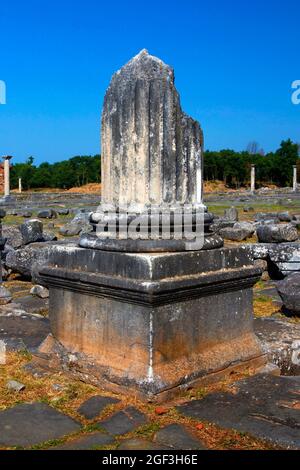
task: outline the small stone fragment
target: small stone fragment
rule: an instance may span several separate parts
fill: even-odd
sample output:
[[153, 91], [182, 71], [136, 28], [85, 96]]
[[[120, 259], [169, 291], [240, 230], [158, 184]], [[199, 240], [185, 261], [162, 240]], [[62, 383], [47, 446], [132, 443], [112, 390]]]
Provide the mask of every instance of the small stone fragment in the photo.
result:
[[25, 385], [19, 382], [14, 380], [11, 380], [7, 382], [6, 387], [7, 389], [12, 390], [16, 392], [20, 392], [24, 390], [25, 389]]

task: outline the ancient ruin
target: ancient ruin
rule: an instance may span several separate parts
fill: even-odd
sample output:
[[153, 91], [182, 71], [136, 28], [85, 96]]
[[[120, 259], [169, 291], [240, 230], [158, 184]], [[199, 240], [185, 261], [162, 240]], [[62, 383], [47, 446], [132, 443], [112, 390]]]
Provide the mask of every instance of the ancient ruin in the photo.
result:
[[[102, 119], [103, 177], [103, 198], [100, 207], [90, 218], [95, 232], [81, 236], [80, 246], [61, 246], [50, 259], [47, 266], [39, 266], [38, 275], [50, 289], [50, 320], [52, 333], [41, 346], [36, 360], [53, 368], [62, 367], [72, 375], [110, 389], [133, 393], [147, 399], [163, 399], [182, 389], [225, 374], [235, 369], [261, 366], [266, 360], [253, 331], [252, 306], [252, 286], [261, 276], [261, 269], [253, 265], [245, 247], [223, 248], [223, 240], [211, 230], [213, 215], [208, 213], [202, 202], [202, 163], [203, 137], [199, 124], [181, 111], [179, 96], [174, 85], [173, 69], [144, 50], [114, 75], [105, 97]], [[198, 211], [204, 213], [203, 222], [204, 239], [202, 244], [192, 249], [185, 237], [178, 239], [174, 236], [177, 221], [174, 207], [187, 205], [192, 215], [189, 231], [193, 232]], [[152, 220], [153, 214], [148, 211], [153, 204], [156, 208], [154, 212], [158, 229], [155, 239], [150, 238], [147, 230], [134, 240], [120, 236], [121, 228], [136, 218]], [[162, 233], [162, 214], [166, 211], [171, 215], [170, 239], [165, 239]], [[115, 219], [117, 229], [114, 235], [104, 230], [98, 231], [98, 225]], [[111, 208], [117, 209], [115, 215], [108, 213]], [[123, 208], [129, 206], [128, 215]]]

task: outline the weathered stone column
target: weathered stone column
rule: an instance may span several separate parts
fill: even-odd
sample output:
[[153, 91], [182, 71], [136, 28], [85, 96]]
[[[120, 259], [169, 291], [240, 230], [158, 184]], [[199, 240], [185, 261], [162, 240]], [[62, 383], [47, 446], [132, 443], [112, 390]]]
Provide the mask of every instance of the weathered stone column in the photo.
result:
[[10, 196], [10, 161], [12, 157], [13, 156], [5, 156], [3, 157], [4, 163], [4, 197], [7, 198]]
[[255, 170], [255, 166], [253, 163], [251, 166], [251, 193], [254, 193], [255, 191], [255, 174], [256, 174]]
[[297, 166], [295, 165], [293, 165], [293, 191], [296, 192], [298, 187], [297, 174]]
[[22, 193], [22, 178], [19, 178], [18, 182], [19, 184], [19, 193]]
[[[52, 333], [40, 348], [40, 361], [48, 360], [51, 367], [60, 367], [83, 380], [108, 388], [153, 400], [165, 399], [187, 386], [199, 386], [207, 381], [207, 376], [220, 377], [230, 373], [235, 369], [254, 368], [265, 363], [265, 358], [253, 331], [252, 302], [252, 286], [260, 278], [261, 270], [253, 265], [248, 253], [243, 247], [222, 248], [222, 239], [209, 232], [213, 215], [205, 212], [204, 224], [206, 241], [203, 246], [186, 249], [185, 240], [172, 239], [172, 230], [181, 224], [175, 218], [174, 206], [188, 204], [191, 210], [190, 228], [193, 232], [195, 214], [202, 206], [202, 165], [203, 137], [199, 124], [181, 111], [178, 93], [175, 88], [173, 70], [160, 60], [143, 51], [114, 75], [105, 97], [102, 119], [102, 171], [103, 201], [91, 220], [95, 226], [107, 220], [114, 221], [117, 227], [116, 233], [96, 232], [81, 237], [79, 247], [65, 246], [51, 255], [48, 267], [37, 266], [39, 276], [50, 289], [50, 304], [49, 315]], [[126, 214], [134, 222], [151, 218], [149, 205], [157, 207], [156, 217], [157, 239], [149, 239], [147, 231], [139, 240], [120, 238], [121, 226], [127, 224]], [[169, 239], [163, 238], [160, 230], [164, 224], [160, 221], [164, 211], [171, 216]], [[118, 207], [114, 214], [104, 211], [106, 207]], [[130, 204], [129, 215], [123, 211], [122, 206]]]

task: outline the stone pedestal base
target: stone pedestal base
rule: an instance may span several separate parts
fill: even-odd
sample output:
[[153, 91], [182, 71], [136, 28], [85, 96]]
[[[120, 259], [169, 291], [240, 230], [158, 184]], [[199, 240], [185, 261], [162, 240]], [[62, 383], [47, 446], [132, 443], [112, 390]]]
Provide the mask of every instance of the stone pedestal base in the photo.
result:
[[39, 361], [55, 368], [61, 367], [84, 380], [112, 389], [135, 393], [144, 398], [166, 397], [172, 391], [197, 383], [205, 378], [236, 367], [251, 365], [259, 366], [266, 362], [253, 331], [252, 318], [252, 286], [260, 277], [261, 271], [251, 265], [246, 250], [238, 248], [193, 252], [159, 254], [123, 253], [77, 248], [69, 250], [65, 247], [48, 266], [40, 269], [39, 274], [50, 289], [50, 317], [52, 336], [48, 337], [40, 349]]

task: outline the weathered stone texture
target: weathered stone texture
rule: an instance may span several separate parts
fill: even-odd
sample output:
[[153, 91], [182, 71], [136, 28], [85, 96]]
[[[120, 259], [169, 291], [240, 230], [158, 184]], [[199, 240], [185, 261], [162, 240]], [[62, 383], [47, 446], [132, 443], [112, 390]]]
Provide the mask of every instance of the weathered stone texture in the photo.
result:
[[117, 205], [130, 203], [142, 210], [148, 203], [155, 204], [180, 202], [185, 203], [202, 202], [202, 159], [203, 137], [199, 124], [182, 112], [178, 93], [174, 85], [174, 74], [173, 69], [154, 56], [149, 55], [144, 49], [113, 76], [105, 97], [102, 118], [102, 192], [103, 202]]

